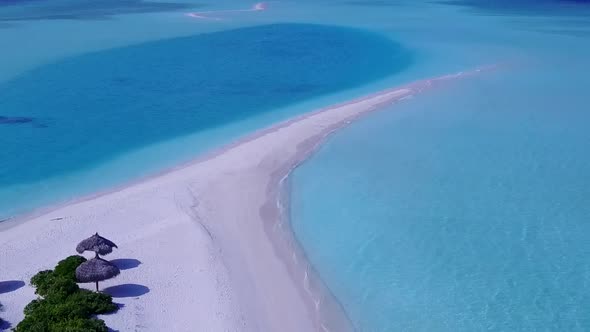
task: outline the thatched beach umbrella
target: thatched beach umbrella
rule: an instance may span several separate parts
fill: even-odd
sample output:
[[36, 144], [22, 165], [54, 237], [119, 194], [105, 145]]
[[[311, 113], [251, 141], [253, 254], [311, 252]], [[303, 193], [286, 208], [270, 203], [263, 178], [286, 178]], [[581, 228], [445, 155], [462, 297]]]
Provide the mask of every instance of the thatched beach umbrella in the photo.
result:
[[85, 251], [94, 251], [96, 254], [96, 258], [99, 255], [104, 255], [108, 254], [112, 252], [112, 248], [118, 248], [116, 244], [106, 238], [99, 236], [97, 232], [96, 234], [80, 242], [76, 247], [76, 251], [81, 254]]
[[105, 260], [101, 258], [93, 258], [83, 263], [77, 267], [75, 273], [77, 281], [83, 283], [96, 282], [96, 290], [98, 293], [98, 282], [106, 280], [114, 277], [120, 274], [120, 269], [110, 262]]

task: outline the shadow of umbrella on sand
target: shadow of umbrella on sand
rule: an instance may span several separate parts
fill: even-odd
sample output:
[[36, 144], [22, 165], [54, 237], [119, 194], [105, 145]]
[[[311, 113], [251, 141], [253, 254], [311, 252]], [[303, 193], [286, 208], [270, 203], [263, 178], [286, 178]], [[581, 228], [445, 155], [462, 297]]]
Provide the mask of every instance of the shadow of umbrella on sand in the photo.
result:
[[101, 258], [96, 257], [83, 263], [77, 267], [75, 273], [77, 281], [83, 283], [96, 282], [96, 290], [98, 293], [98, 282], [106, 280], [114, 277], [120, 274], [120, 270], [114, 265], [108, 261]]
[[8, 281], [0, 281], [0, 294], [11, 292], [16, 290], [24, 286], [25, 282], [21, 280], [12, 280]]
[[108, 294], [115, 298], [137, 297], [141, 296], [150, 292], [149, 288], [143, 285], [135, 284], [123, 284], [119, 285], [113, 286], [103, 289], [103, 292]]
[[142, 264], [140, 260], [129, 258], [117, 258], [119, 259], [114, 259], [109, 261], [116, 266], [121, 270], [126, 270], [136, 268], [140, 265]]

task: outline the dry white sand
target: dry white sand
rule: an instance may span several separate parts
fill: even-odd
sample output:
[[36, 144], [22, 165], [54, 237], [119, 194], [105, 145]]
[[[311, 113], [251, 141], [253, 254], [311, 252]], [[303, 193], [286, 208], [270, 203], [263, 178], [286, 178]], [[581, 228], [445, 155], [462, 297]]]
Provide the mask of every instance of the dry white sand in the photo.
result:
[[75, 253], [74, 248], [80, 240], [98, 232], [120, 245], [107, 259], [131, 259], [123, 262], [128, 265], [117, 278], [101, 283], [101, 288], [115, 295], [114, 301], [124, 306], [115, 314], [102, 317], [111, 329], [123, 331], [143, 330], [148, 331], [344, 331], [350, 329], [346, 316], [311, 271], [281, 217], [280, 184], [290, 171], [310, 154], [325, 136], [364, 114], [412, 95], [441, 82], [465, 75], [456, 74], [385, 91], [340, 105], [310, 113], [259, 132], [211, 155], [179, 168], [121, 189], [67, 205], [0, 231], [0, 281], [21, 280], [28, 284], [16, 290], [0, 294], [0, 302], [6, 307], [0, 316], [15, 325], [23, 318], [22, 310], [27, 303], [35, 298], [34, 289], [28, 285], [29, 278], [41, 269], [53, 268], [59, 259]]

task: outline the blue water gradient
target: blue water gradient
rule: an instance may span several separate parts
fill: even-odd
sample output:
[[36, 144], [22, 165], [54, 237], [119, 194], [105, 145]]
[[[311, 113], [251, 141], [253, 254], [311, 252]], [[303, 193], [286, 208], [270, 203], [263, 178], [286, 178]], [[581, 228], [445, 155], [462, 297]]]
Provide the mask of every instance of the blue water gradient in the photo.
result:
[[[34, 184], [44, 179], [58, 177], [91, 167], [148, 145], [230, 124], [301, 101], [363, 84], [403, 70], [412, 62], [410, 53], [385, 37], [355, 29], [306, 24], [275, 24], [159, 41], [72, 57], [25, 73], [0, 86], [0, 108], [4, 121], [0, 121], [2, 153], [0, 160], [0, 186], [5, 189], [15, 185]], [[8, 196], [0, 205], [9, 206], [26, 199], [27, 192], [8, 192]]]
[[[293, 227], [310, 259], [360, 331], [588, 331], [589, 281], [588, 209], [590, 161], [588, 154], [590, 43], [589, 6], [582, 1], [535, 0], [322, 0], [272, 1], [265, 12], [235, 12], [217, 21], [191, 19], [178, 9], [218, 10], [251, 8], [251, 0], [192, 1], [22, 1], [0, 0], [0, 40], [3, 46], [0, 67], [0, 218], [129, 181], [168, 167], [288, 117], [418, 79], [471, 69], [479, 65], [500, 64], [497, 71], [424, 94], [366, 119], [335, 136], [311, 162], [298, 169], [293, 179]], [[304, 24], [268, 25], [294, 21]]]

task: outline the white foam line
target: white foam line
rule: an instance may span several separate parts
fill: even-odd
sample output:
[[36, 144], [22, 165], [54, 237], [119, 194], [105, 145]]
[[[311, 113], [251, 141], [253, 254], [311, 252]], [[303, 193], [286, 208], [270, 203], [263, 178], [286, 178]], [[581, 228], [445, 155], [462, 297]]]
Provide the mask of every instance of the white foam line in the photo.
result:
[[250, 12], [263, 11], [267, 9], [267, 4], [264, 2], [255, 3], [251, 8], [247, 9], [223, 10], [206, 11], [198, 12], [191, 12], [186, 14], [186, 16], [199, 19], [222, 20], [222, 18], [213, 16], [208, 16], [211, 14], [215, 15], [220, 14], [230, 13], [243, 12]]

